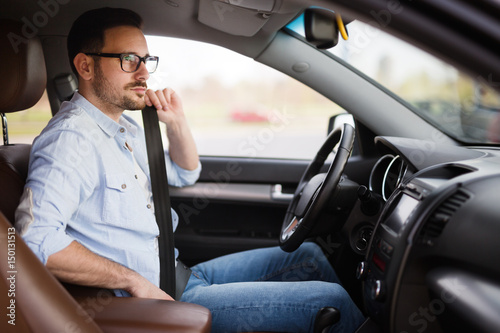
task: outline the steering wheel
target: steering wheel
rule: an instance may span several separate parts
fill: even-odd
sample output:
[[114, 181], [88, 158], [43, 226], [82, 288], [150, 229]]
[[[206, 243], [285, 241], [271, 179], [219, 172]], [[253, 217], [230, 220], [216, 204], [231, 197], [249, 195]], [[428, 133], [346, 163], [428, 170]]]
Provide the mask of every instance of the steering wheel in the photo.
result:
[[[288, 207], [283, 223], [279, 239], [280, 246], [284, 251], [291, 252], [297, 249], [303, 242], [316, 224], [323, 210], [325, 209], [330, 198], [336, 189], [339, 182], [348, 159], [352, 151], [355, 134], [354, 128], [348, 124], [344, 124], [343, 129], [336, 129], [329, 135], [316, 155], [305, 171], [298, 185], [293, 198]], [[335, 146], [340, 140], [340, 143], [336, 154], [326, 174], [319, 172], [326, 159]]]

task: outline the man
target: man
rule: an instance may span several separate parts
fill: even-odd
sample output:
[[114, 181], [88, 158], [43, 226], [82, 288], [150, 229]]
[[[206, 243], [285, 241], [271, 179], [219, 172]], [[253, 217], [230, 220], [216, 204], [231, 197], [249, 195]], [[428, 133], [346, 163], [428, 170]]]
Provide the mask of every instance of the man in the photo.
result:
[[[60, 110], [33, 144], [28, 180], [16, 217], [17, 228], [30, 247], [57, 278], [70, 283], [114, 289], [117, 295], [173, 300], [159, 286], [158, 229], [154, 217], [143, 130], [130, 118], [122, 114], [125, 109], [135, 110], [154, 105], [160, 120], [166, 124], [169, 147], [166, 159], [170, 184], [176, 186], [192, 185], [198, 178], [201, 168], [193, 138], [187, 124], [179, 96], [171, 89], [156, 91], [147, 90], [146, 80], [157, 67], [158, 58], [149, 55], [146, 41], [141, 30], [142, 21], [138, 15], [125, 9], [102, 8], [85, 13], [75, 21], [68, 37], [68, 53], [72, 67], [79, 80], [79, 89], [70, 101], [63, 103]], [[255, 250], [222, 257], [195, 266], [181, 300], [204, 305], [213, 312], [213, 331], [271, 330], [292, 332], [312, 330], [315, 315], [321, 307], [334, 306], [341, 310], [341, 321], [333, 328], [337, 331], [352, 331], [362, 322], [362, 315], [342, 287], [329, 263], [315, 244], [307, 244], [291, 255], [277, 248]], [[173, 213], [174, 230], [178, 222], [177, 214]], [[296, 284], [297, 280], [317, 280]]]

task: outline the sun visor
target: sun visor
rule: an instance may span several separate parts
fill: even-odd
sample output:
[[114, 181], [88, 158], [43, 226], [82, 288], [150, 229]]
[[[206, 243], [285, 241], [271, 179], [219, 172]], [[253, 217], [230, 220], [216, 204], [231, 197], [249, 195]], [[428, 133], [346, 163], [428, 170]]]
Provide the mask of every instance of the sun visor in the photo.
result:
[[249, 37], [254, 36], [264, 25], [272, 14], [275, 4], [275, 0], [200, 0], [198, 16], [198, 20], [202, 23], [215, 29], [234, 35]]

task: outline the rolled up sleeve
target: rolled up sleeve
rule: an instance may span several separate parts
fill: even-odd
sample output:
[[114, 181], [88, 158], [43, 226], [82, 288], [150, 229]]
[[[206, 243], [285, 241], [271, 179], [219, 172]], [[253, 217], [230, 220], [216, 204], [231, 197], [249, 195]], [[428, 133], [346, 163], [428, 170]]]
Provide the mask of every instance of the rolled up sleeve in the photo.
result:
[[77, 210], [83, 196], [88, 196], [91, 190], [85, 180], [85, 169], [89, 167], [83, 155], [77, 149], [86, 146], [86, 139], [80, 135], [69, 132], [61, 132], [54, 135], [47, 135], [42, 139], [35, 141], [30, 158], [30, 173], [20, 203], [16, 212], [16, 228], [31, 249], [45, 265], [50, 255], [60, 251], [69, 245], [75, 239], [66, 233], [67, 224]]
[[167, 171], [169, 185], [177, 187], [189, 186], [195, 184], [199, 178], [201, 171], [202, 167], [199, 161], [197, 168], [193, 170], [188, 170], [184, 169], [176, 164], [170, 157], [166, 150], [165, 156]]

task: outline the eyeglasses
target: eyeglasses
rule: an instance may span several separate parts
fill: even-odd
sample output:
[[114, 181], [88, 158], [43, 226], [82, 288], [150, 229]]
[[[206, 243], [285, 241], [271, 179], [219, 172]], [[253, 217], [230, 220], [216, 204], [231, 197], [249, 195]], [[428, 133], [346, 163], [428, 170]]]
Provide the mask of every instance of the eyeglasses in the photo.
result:
[[136, 72], [139, 68], [142, 61], [145, 65], [149, 73], [153, 73], [156, 71], [159, 61], [159, 57], [155, 56], [151, 56], [141, 57], [135, 54], [129, 54], [125, 53], [121, 54], [117, 53], [85, 53], [86, 55], [91, 56], [95, 56], [111, 58], [120, 58], [121, 69], [125, 72], [130, 73]]

